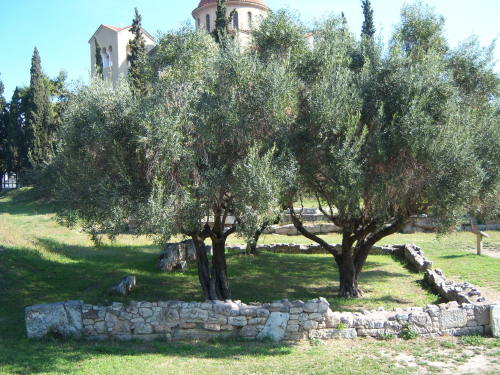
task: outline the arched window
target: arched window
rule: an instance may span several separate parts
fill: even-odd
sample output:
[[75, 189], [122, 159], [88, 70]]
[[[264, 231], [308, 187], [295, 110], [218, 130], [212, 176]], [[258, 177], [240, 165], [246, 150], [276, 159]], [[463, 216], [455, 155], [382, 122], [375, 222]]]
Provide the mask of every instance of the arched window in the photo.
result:
[[108, 58], [108, 66], [111, 67], [113, 66], [112, 55], [112, 47], [110, 46], [109, 45], [107, 54]]
[[234, 30], [238, 30], [239, 28], [239, 21], [238, 12], [235, 11], [233, 15], [233, 20], [232, 18], [233, 24], [233, 28]]
[[200, 18], [197, 18], [197, 28], [199, 29], [201, 25], [201, 23]]
[[250, 30], [253, 26], [252, 12], [251, 14], [251, 12], [248, 12], [248, 27]]
[[210, 20], [210, 16], [208, 13], [206, 16], [206, 28], [209, 33], [211, 30]]

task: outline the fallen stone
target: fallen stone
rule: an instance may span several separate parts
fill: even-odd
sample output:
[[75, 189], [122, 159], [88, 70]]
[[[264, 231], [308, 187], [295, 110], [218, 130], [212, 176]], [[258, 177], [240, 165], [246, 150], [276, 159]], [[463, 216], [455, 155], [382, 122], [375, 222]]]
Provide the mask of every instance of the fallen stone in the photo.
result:
[[112, 295], [127, 296], [136, 286], [136, 277], [134, 276], [126, 276], [120, 280], [113, 286], [108, 290], [108, 294]]
[[500, 337], [500, 305], [491, 305], [490, 308], [490, 324], [491, 330], [493, 337]]
[[80, 337], [83, 329], [82, 309], [83, 301], [67, 301], [55, 303], [30, 306], [25, 309], [26, 334], [28, 338], [40, 338], [48, 335], [52, 335], [58, 337]]
[[262, 340], [267, 338], [273, 341], [278, 342], [282, 340], [285, 334], [287, 325], [289, 318], [289, 314], [280, 312], [272, 312], [269, 317], [264, 327], [261, 332], [257, 335], [257, 339]]

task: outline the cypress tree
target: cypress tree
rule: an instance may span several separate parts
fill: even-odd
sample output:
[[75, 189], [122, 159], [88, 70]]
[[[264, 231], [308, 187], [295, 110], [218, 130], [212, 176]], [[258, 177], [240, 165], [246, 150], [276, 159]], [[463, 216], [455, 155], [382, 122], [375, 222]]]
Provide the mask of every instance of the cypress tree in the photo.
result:
[[27, 96], [30, 88], [20, 89], [16, 87], [10, 103], [8, 112], [5, 113], [5, 118], [7, 134], [6, 141], [7, 170], [15, 172], [18, 176], [22, 170], [30, 166], [28, 155], [29, 150], [25, 133], [25, 124], [24, 120], [26, 116], [25, 109]]
[[94, 39], [96, 48], [95, 55], [96, 64], [95, 69], [95, 73], [97, 77], [103, 78], [103, 62], [101, 53], [101, 49], [99, 44], [96, 38]]
[[32, 59], [30, 85], [26, 105], [26, 133], [30, 159], [32, 167], [40, 167], [46, 165], [53, 154], [52, 137], [52, 132], [50, 120], [51, 105], [47, 79], [42, 70], [40, 57], [37, 48], [35, 47]]
[[4, 91], [4, 86], [2, 81], [0, 78], [0, 114], [5, 106], [5, 103], [6, 105], [5, 99], [3, 95]]
[[6, 166], [7, 162], [6, 157], [6, 138], [7, 134], [6, 123], [6, 115], [4, 114], [5, 100], [3, 96], [4, 88], [3, 83], [0, 78], [0, 179], [6, 170]]
[[216, 42], [222, 45], [226, 39], [229, 32], [229, 26], [232, 20], [235, 11], [232, 11], [230, 15], [226, 16], [227, 11], [226, 4], [226, 0], [217, 0], [217, 5], [215, 25], [215, 30], [213, 31], [213, 35]]
[[141, 61], [145, 58], [146, 50], [145, 41], [143, 36], [141, 22], [142, 24], [142, 17], [135, 7], [135, 16], [133, 20], [131, 31], [134, 35], [134, 39], [129, 42], [130, 47], [129, 64], [130, 62], [129, 75], [129, 81], [135, 93], [138, 94], [145, 92], [145, 83], [141, 73]]
[[376, 31], [373, 18], [373, 7], [372, 9], [370, 0], [362, 0], [362, 6], [364, 17], [364, 19], [362, 27], [362, 36], [373, 37]]

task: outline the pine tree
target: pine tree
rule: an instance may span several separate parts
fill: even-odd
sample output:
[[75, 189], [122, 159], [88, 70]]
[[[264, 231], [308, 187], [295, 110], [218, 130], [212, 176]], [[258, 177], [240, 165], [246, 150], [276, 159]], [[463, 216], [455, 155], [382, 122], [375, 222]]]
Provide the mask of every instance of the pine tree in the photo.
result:
[[103, 63], [100, 45], [99, 44], [96, 38], [94, 39], [96, 48], [95, 53], [96, 64], [95, 69], [95, 73], [97, 77], [103, 78]]
[[30, 85], [26, 105], [26, 133], [30, 159], [32, 167], [41, 167], [47, 164], [53, 154], [53, 146], [52, 133], [50, 118], [51, 105], [47, 79], [42, 70], [40, 57], [37, 48], [35, 47], [32, 59]]
[[144, 58], [146, 54], [146, 48], [141, 25], [142, 17], [135, 7], [135, 16], [133, 20], [131, 31], [134, 35], [134, 39], [129, 42], [130, 47], [129, 64], [130, 62], [129, 75], [129, 81], [135, 93], [138, 94], [144, 93], [146, 89], [144, 80], [141, 73], [141, 62]]
[[376, 31], [373, 19], [373, 9], [371, 6], [370, 0], [362, 0], [362, 10], [363, 8], [364, 19], [362, 27], [362, 36], [373, 37]]

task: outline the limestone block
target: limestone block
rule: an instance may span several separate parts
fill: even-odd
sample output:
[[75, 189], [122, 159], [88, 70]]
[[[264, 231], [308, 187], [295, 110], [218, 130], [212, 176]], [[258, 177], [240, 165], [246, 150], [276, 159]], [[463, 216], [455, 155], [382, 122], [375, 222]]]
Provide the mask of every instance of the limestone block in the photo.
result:
[[309, 319], [311, 320], [322, 321], [324, 319], [324, 315], [320, 313], [313, 313], [309, 314]]
[[233, 302], [231, 301], [225, 301], [227, 302], [219, 301], [215, 301], [214, 305], [213, 306], [213, 311], [216, 313], [230, 316], [234, 316], [239, 315], [239, 306]]
[[297, 324], [288, 324], [286, 330], [288, 332], [298, 332], [299, 330], [299, 325]]
[[289, 318], [289, 314], [280, 312], [272, 312], [269, 317], [262, 331], [258, 334], [257, 339], [262, 340], [268, 338], [276, 342], [280, 341], [283, 339]]
[[351, 313], [345, 312], [347, 313], [342, 313], [340, 318], [341, 322], [342, 323], [347, 327], [353, 327], [354, 323], [354, 315]]
[[225, 337], [229, 337], [234, 336], [234, 332], [230, 331], [209, 331], [202, 328], [193, 328], [189, 329], [178, 329], [173, 332], [172, 336], [172, 340], [207, 340], [213, 338]]
[[268, 317], [270, 315], [270, 311], [264, 308], [258, 308], [257, 311], [257, 317]]
[[[248, 320], [248, 324], [251, 325], [265, 325], [267, 318], [251, 318]], [[297, 323], [298, 325], [298, 320]]]
[[431, 317], [426, 313], [410, 313], [408, 321], [418, 333], [427, 333], [432, 332], [433, 328]]
[[318, 322], [313, 320], [308, 320], [304, 322], [303, 326], [305, 330], [317, 329], [318, 327]]
[[490, 306], [486, 305], [474, 305], [474, 312], [475, 320], [477, 321], [478, 325], [489, 325], [490, 323]]
[[500, 337], [500, 305], [491, 305], [490, 308], [490, 326], [493, 337]]
[[217, 314], [209, 311], [207, 323], [212, 323], [224, 325], [227, 324], [228, 320], [228, 319], [225, 315]]
[[309, 301], [305, 303], [304, 308], [304, 312], [312, 313], [320, 311], [319, 310], [319, 304], [317, 303], [313, 300], [314, 301]]
[[484, 327], [482, 326], [478, 326], [474, 327], [466, 327], [454, 328], [441, 331], [445, 334], [455, 336], [460, 336], [479, 335], [483, 335], [484, 333]]
[[446, 310], [442, 310], [439, 318], [441, 330], [446, 330], [452, 328], [462, 327], [466, 326], [467, 322], [467, 314], [465, 310], [460, 308], [453, 308]]
[[356, 329], [352, 328], [343, 329], [342, 330], [336, 329], [321, 329], [313, 330], [309, 331], [309, 338], [314, 339], [312, 338], [323, 339], [331, 339], [340, 338], [351, 339], [357, 337], [357, 333]]
[[142, 317], [147, 318], [153, 315], [153, 310], [150, 308], [139, 308], [139, 313]]
[[68, 301], [63, 302], [30, 306], [25, 309], [25, 314], [26, 330], [28, 338], [40, 338], [49, 334], [66, 337], [73, 336], [77, 337], [81, 336], [83, 326], [82, 309], [83, 301]]
[[239, 316], [235, 317], [229, 317], [228, 320], [228, 324], [235, 326], [243, 327], [243, 326], [247, 325], [247, 318], [243, 316]]
[[244, 306], [240, 307], [240, 314], [244, 316], [252, 317], [256, 317], [257, 315], [257, 309], [259, 309], [255, 306]]
[[153, 333], [153, 327], [149, 324], [138, 322], [136, 323], [134, 323], [132, 327], [132, 331], [134, 334], [138, 334], [140, 335], [145, 334], [149, 334]]
[[259, 326], [252, 325], [248, 325], [243, 327], [242, 327], [240, 331], [239, 330], [239, 335], [243, 337], [250, 338], [255, 338], [259, 333], [261, 329], [260, 330]]
[[181, 319], [187, 322], [198, 322], [202, 323], [208, 320], [208, 311], [200, 309], [201, 308], [189, 308], [187, 309], [181, 309], [179, 314]]
[[204, 323], [203, 328], [212, 331], [219, 331], [221, 330], [221, 326], [220, 324], [208, 323]]
[[342, 314], [339, 312], [332, 312], [330, 309], [327, 313], [326, 318], [326, 327], [329, 328], [337, 328], [340, 323], [341, 317]]

